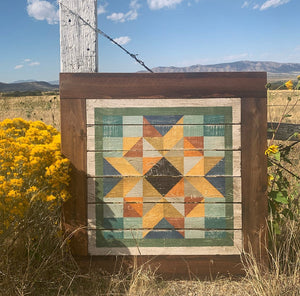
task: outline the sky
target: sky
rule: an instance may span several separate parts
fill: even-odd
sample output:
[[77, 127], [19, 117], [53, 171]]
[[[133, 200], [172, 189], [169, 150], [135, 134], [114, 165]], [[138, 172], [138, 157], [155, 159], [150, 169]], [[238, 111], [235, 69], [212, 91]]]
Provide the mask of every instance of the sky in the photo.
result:
[[[300, 63], [300, 53], [299, 22], [300, 0], [138, 0], [97, 0], [98, 28], [114, 39], [144, 62], [150, 68], [161, 66], [170, 66], [181, 67], [199, 64], [203, 65], [232, 62], [242, 60]], [[59, 31], [59, 10], [58, 0], [0, 0], [0, 82], [8, 83], [20, 80], [38, 80], [49, 81], [58, 80], [60, 70]], [[137, 62], [106, 38], [99, 36], [99, 72], [135, 72], [145, 70]]]

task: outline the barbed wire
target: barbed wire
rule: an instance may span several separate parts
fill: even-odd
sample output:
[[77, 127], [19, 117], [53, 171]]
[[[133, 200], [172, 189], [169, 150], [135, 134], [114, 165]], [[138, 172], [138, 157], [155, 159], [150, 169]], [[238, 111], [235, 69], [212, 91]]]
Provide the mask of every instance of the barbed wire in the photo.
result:
[[93, 30], [106, 38], [116, 45], [120, 48], [132, 58], [142, 66], [148, 71], [152, 73], [154, 72], [148, 67], [147, 67], [143, 61], [137, 58], [137, 55], [139, 54], [134, 54], [130, 52], [125, 48], [108, 35], [104, 32], [98, 28], [93, 27], [89, 22], [82, 18], [79, 14], [75, 12], [65, 5], [60, 1], [59, 0], [59, 4], [69, 11], [72, 14], [80, 19], [83, 23], [87, 25]]

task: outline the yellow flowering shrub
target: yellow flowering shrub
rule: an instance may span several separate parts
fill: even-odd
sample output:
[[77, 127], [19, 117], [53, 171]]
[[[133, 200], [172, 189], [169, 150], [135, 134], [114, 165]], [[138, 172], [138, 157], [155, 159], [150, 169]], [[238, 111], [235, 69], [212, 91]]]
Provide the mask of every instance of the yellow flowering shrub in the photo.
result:
[[35, 201], [41, 201], [47, 203], [61, 203], [69, 198], [69, 194], [67, 188], [70, 180], [69, 173], [69, 160], [63, 157], [60, 151], [60, 134], [56, 129], [39, 121], [33, 122], [17, 118], [12, 120], [10, 118], [0, 122], [0, 231], [6, 229], [11, 225], [15, 224], [25, 215], [31, 204]]

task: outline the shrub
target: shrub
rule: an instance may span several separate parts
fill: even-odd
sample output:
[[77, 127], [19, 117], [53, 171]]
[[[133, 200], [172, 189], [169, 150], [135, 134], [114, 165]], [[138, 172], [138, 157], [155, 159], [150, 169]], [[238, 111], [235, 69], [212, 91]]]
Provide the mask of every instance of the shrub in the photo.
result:
[[24, 216], [33, 202], [41, 201], [49, 203], [49, 205], [58, 204], [68, 199], [69, 195], [67, 188], [69, 181], [69, 160], [63, 157], [60, 151], [60, 134], [51, 126], [46, 125], [40, 121], [32, 122], [18, 118], [13, 120], [7, 119], [0, 123], [0, 224], [0, 231], [3, 231], [13, 225], [17, 226], [19, 222]]

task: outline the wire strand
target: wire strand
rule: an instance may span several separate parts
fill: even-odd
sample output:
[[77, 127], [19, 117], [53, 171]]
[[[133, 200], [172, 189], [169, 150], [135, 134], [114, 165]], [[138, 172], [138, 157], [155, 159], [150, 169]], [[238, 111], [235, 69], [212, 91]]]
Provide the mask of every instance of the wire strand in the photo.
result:
[[84, 19], [77, 13], [72, 10], [61, 2], [59, 0], [59, 4], [69, 11], [72, 14], [80, 19], [83, 23], [87, 25], [93, 30], [106, 38], [119, 47], [132, 58], [142, 66], [148, 71], [152, 73], [154, 72], [148, 67], [147, 67], [143, 61], [137, 58], [137, 54], [134, 54], [130, 52], [125, 48], [104, 32], [98, 28], [93, 27], [93, 26]]

